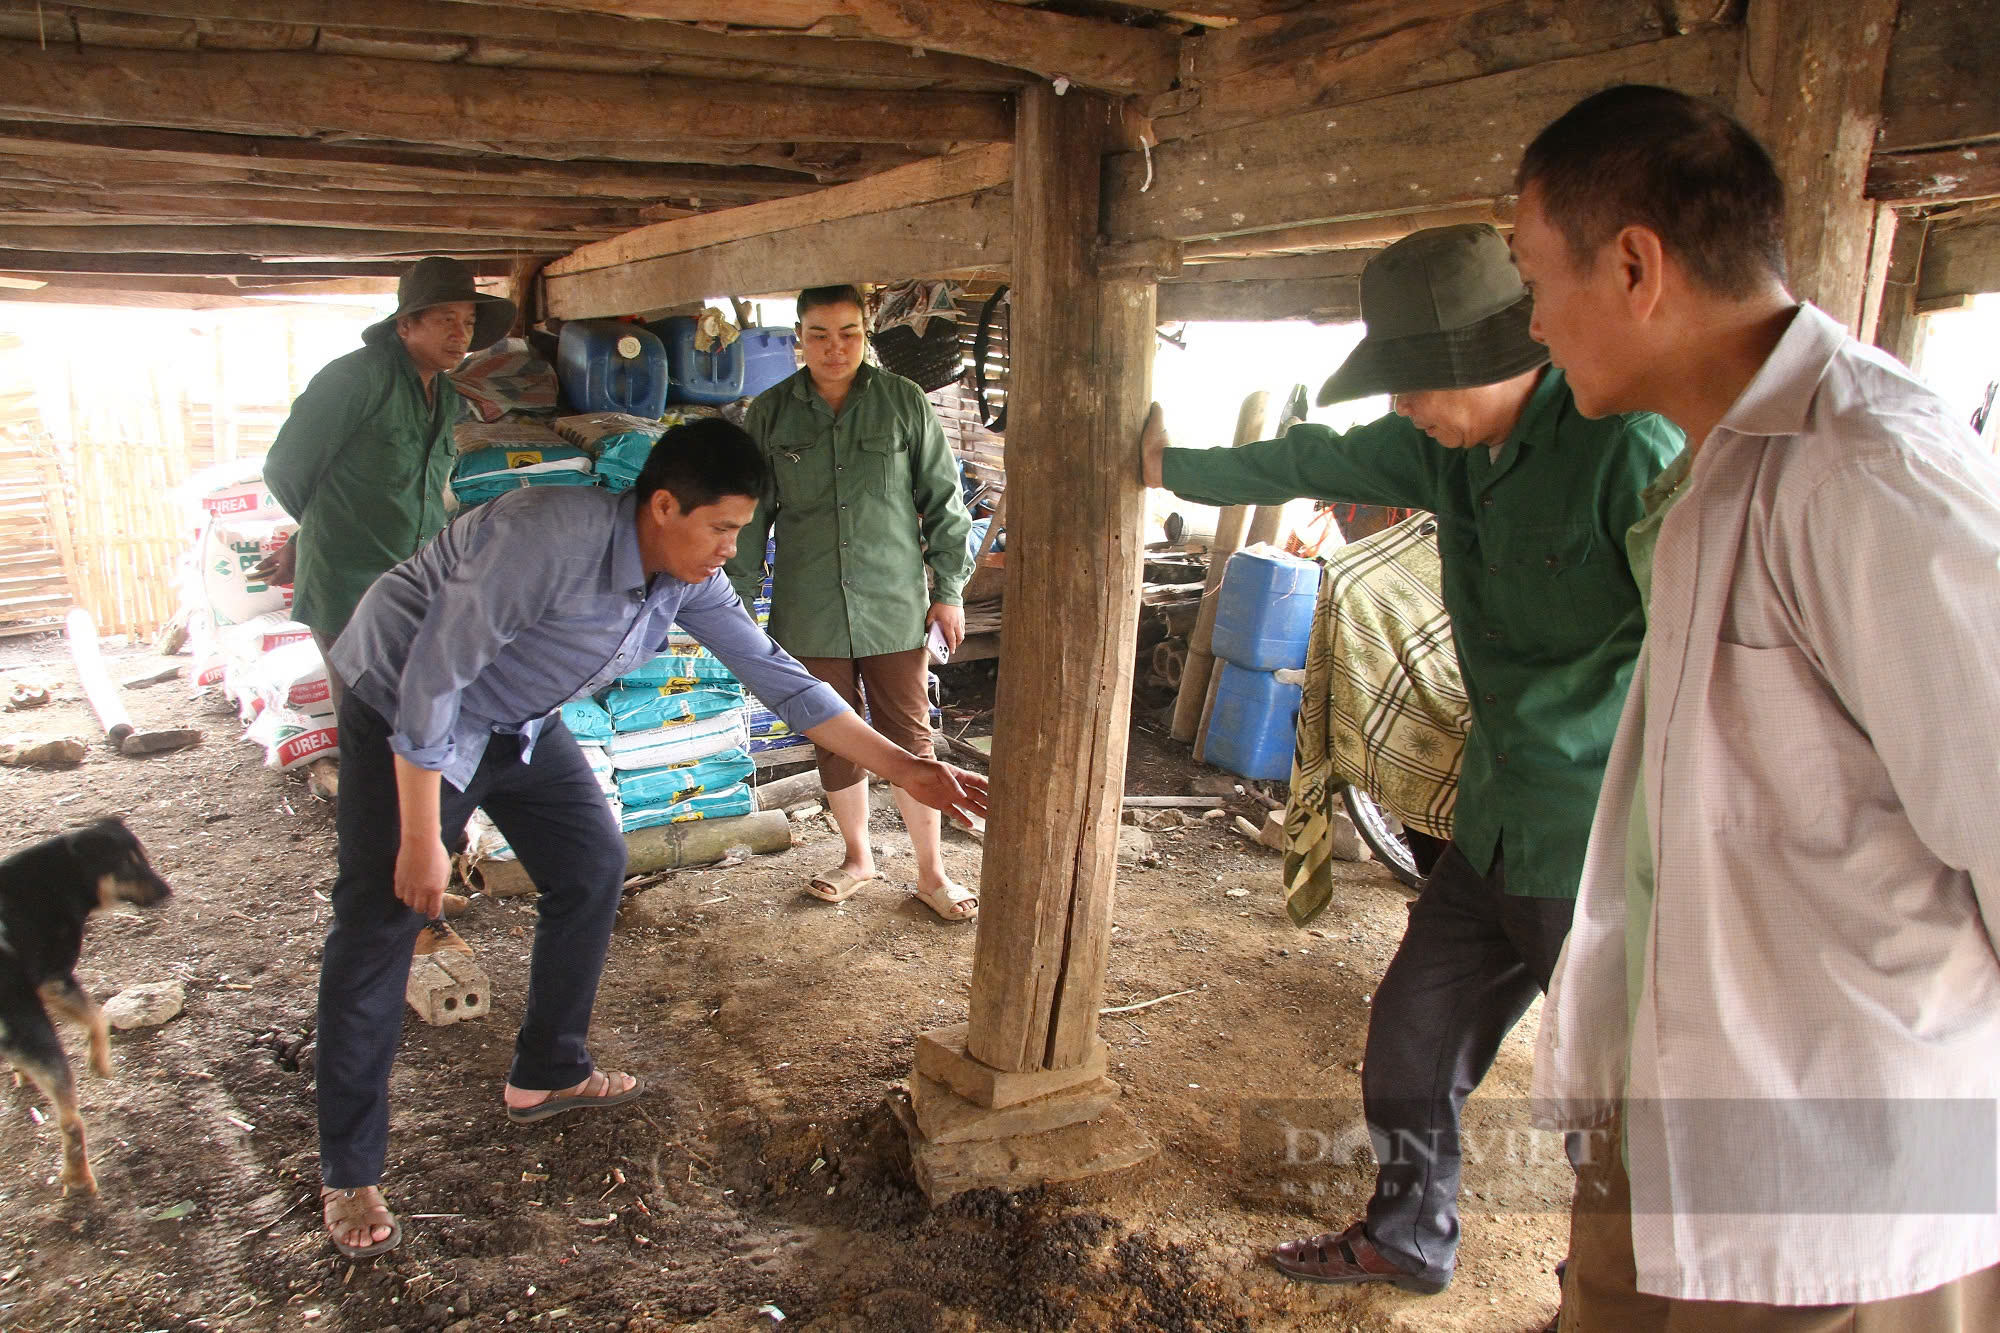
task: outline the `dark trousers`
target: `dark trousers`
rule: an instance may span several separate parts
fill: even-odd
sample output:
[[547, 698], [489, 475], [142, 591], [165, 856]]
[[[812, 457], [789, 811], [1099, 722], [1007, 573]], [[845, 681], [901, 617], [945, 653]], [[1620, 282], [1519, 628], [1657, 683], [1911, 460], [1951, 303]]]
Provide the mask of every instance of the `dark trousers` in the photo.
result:
[[1379, 1165], [1376, 1188], [1366, 1214], [1366, 1236], [1385, 1257], [1428, 1280], [1444, 1282], [1452, 1276], [1459, 1233], [1460, 1119], [1465, 1100], [1490, 1068], [1501, 1042], [1548, 982], [1571, 923], [1574, 901], [1505, 894], [1504, 865], [1498, 849], [1490, 871], [1482, 875], [1453, 843], [1441, 856], [1411, 908], [1407, 931], [1373, 999], [1363, 1070], [1364, 1107]]
[[[357, 1188], [379, 1182], [387, 1149], [389, 1073], [400, 1038], [413, 945], [425, 919], [395, 897], [394, 872], [400, 837], [399, 800], [388, 724], [374, 709], [349, 692], [340, 708], [341, 790], [337, 807], [338, 873], [320, 977], [316, 1064], [322, 1183], [333, 1188]], [[526, 1089], [561, 1089], [580, 1083], [593, 1071], [585, 1040], [619, 900], [626, 861], [620, 830], [571, 733], [553, 719], [537, 740], [531, 763], [522, 763], [518, 738], [496, 734], [465, 792], [441, 782], [441, 837], [447, 846], [456, 845], [475, 806], [485, 808], [540, 891], [524, 1018], [518, 1036], [508, 1081]]]

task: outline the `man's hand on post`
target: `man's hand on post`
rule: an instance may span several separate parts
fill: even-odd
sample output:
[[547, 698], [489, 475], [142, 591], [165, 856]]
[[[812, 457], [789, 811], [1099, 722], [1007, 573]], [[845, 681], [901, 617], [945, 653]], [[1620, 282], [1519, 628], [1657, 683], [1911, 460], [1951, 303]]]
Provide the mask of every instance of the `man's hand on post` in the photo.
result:
[[1164, 413], [1156, 401], [1151, 405], [1140, 439], [1142, 458], [1142, 478], [1148, 487], [1163, 487], [1163, 452], [1172, 445], [1164, 423]]
[[934, 625], [938, 627], [944, 638], [948, 652], [955, 653], [964, 639], [964, 615], [962, 606], [939, 603], [932, 603], [927, 619], [927, 625]]

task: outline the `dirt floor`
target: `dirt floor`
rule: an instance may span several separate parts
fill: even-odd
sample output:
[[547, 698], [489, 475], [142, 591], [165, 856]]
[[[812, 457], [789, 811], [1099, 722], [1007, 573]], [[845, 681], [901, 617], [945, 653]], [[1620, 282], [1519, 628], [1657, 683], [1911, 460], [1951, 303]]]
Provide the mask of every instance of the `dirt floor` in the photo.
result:
[[[490, 1017], [449, 1029], [410, 1023], [397, 1069], [387, 1191], [409, 1234], [395, 1254], [354, 1265], [333, 1253], [319, 1228], [310, 1031], [334, 845], [331, 809], [238, 740], [233, 715], [171, 683], [127, 694], [140, 725], [201, 725], [209, 739], [194, 750], [134, 761], [94, 743], [86, 764], [67, 773], [0, 769], [0, 846], [10, 850], [101, 814], [127, 817], [176, 893], [158, 912], [100, 918], [88, 937], [79, 976], [100, 999], [128, 985], [177, 977], [188, 985], [186, 1013], [162, 1027], [115, 1034], [116, 1080], [78, 1072], [102, 1194], [66, 1202], [55, 1185], [58, 1137], [31, 1087], [0, 1092], [0, 1327], [38, 1330], [435, 1329], [818, 1330], [1533, 1330], [1553, 1313], [1569, 1174], [1546, 1143], [1536, 1165], [1471, 1164], [1457, 1281], [1438, 1297], [1291, 1284], [1268, 1267], [1269, 1246], [1355, 1216], [1373, 1180], [1364, 1137], [1354, 1136], [1369, 995], [1399, 938], [1407, 896], [1375, 865], [1343, 866], [1333, 907], [1306, 932], [1284, 919], [1276, 856], [1209, 821], [1155, 836], [1158, 864], [1121, 872], [1107, 1006], [1194, 992], [1103, 1023], [1127, 1109], [1162, 1151], [1124, 1174], [1007, 1197], [984, 1191], [932, 1209], [917, 1191], [884, 1092], [908, 1073], [918, 1033], [965, 1019], [974, 929], [943, 925], [891, 883], [835, 909], [800, 897], [805, 880], [837, 859], [837, 837], [823, 818], [800, 827], [790, 852], [666, 878], [646, 920], [622, 920], [597, 1008], [593, 1050], [603, 1066], [644, 1072], [654, 1092], [628, 1110], [517, 1129], [500, 1116], [500, 1093], [520, 1004], [533, 900], [478, 900], [460, 927], [497, 983]], [[59, 683], [54, 703], [0, 718], [0, 731], [98, 737], [56, 639], [0, 641], [0, 674]], [[1185, 794], [1207, 770], [1146, 726], [1134, 727], [1128, 793]], [[1475, 1106], [1504, 1121], [1527, 1086], [1533, 1017], [1509, 1041]], [[889, 879], [909, 882], [908, 843], [892, 813], [876, 824]], [[953, 873], [976, 884], [980, 848], [950, 834]], [[137, 677], [161, 660], [140, 649], [112, 654], [114, 677]], [[1294, 1133], [1286, 1164], [1283, 1125], [1322, 1126], [1325, 1137]]]

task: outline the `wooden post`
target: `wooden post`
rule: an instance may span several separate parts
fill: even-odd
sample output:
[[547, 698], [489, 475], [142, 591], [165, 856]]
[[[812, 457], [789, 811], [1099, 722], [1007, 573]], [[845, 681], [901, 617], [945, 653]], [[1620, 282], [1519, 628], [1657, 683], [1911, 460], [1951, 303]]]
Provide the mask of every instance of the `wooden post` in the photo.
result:
[[1012, 371], [1008, 441], [1009, 559], [988, 829], [968, 1026], [926, 1034], [919, 1044], [911, 1126], [935, 1125], [945, 1102], [994, 1127], [1008, 1140], [1007, 1167], [997, 1175], [964, 1170], [961, 1144], [914, 1133], [916, 1174], [934, 1196], [979, 1184], [1015, 1187], [1130, 1165], [1155, 1150], [1116, 1109], [1097, 1026], [1106, 970], [1143, 560], [1142, 487], [1136, 442], [1149, 404], [1156, 289], [1148, 276], [1102, 278], [1092, 260], [1099, 224], [1101, 162], [1118, 109], [1102, 96], [1035, 85], [1020, 95], [1016, 143]]
[[1790, 291], [1856, 330], [1861, 326], [1876, 208], [1864, 195], [1867, 168], [1881, 114], [1883, 78], [1900, 0], [1847, 0], [1839, 4], [1802, 4], [1779, 0], [1751, 0], [1744, 63], [1739, 83], [1737, 113], [1769, 148], [1788, 190], [1786, 244]]
[[[1230, 506], [1220, 509], [1196, 626], [1190, 638], [1171, 725], [1171, 738], [1184, 742], [1195, 741], [1213, 667], [1212, 641], [1220, 586], [1228, 559], [1243, 543], [1251, 515], [1249, 506]], [[1270, 395], [1263, 390], [1247, 395], [1241, 406], [1232, 445], [1237, 446], [1266, 438]]]
[[1001, 653], [991, 805], [968, 1041], [971, 1056], [999, 1070], [1021, 1071], [1079, 1066], [1092, 1046], [1105, 969], [1141, 582], [1143, 497], [1135, 442], [1149, 404], [1155, 292], [1150, 281], [1098, 279], [1090, 258], [1098, 229], [1101, 158], [1113, 120], [1113, 104], [1100, 96], [1034, 87], [1022, 94], [1016, 144], [1012, 372], [1009, 430], [1010, 541], [1004, 639], [1036, 650]]
[[1913, 369], [1920, 350], [1922, 322], [1916, 308], [1922, 266], [1930, 225], [1928, 219], [1910, 218], [1899, 223], [1891, 251], [1874, 339], [1875, 345], [1888, 352]]

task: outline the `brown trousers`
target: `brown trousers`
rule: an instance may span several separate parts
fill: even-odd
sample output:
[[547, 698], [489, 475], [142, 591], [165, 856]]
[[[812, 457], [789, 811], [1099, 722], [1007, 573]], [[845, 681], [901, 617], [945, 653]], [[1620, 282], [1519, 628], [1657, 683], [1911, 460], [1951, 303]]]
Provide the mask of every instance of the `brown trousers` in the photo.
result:
[[[857, 713], [866, 712], [873, 728], [905, 751], [926, 759], [933, 755], [927, 691], [928, 654], [922, 646], [908, 651], [857, 658], [826, 658], [804, 657], [797, 659], [811, 674], [833, 687]], [[859, 765], [822, 749], [816, 749], [816, 764], [826, 791], [842, 790], [864, 780], [866, 773]]]
[[1594, 1142], [1589, 1161], [1579, 1168], [1568, 1262], [1564, 1277], [1561, 1333], [1986, 1333], [2000, 1328], [2000, 1266], [1987, 1268], [1932, 1290], [1887, 1300], [1857, 1304], [1789, 1307], [1736, 1302], [1671, 1299], [1638, 1292], [1632, 1243], [1630, 1182], [1623, 1161], [1620, 1132], [1615, 1124], [1610, 1134]]

